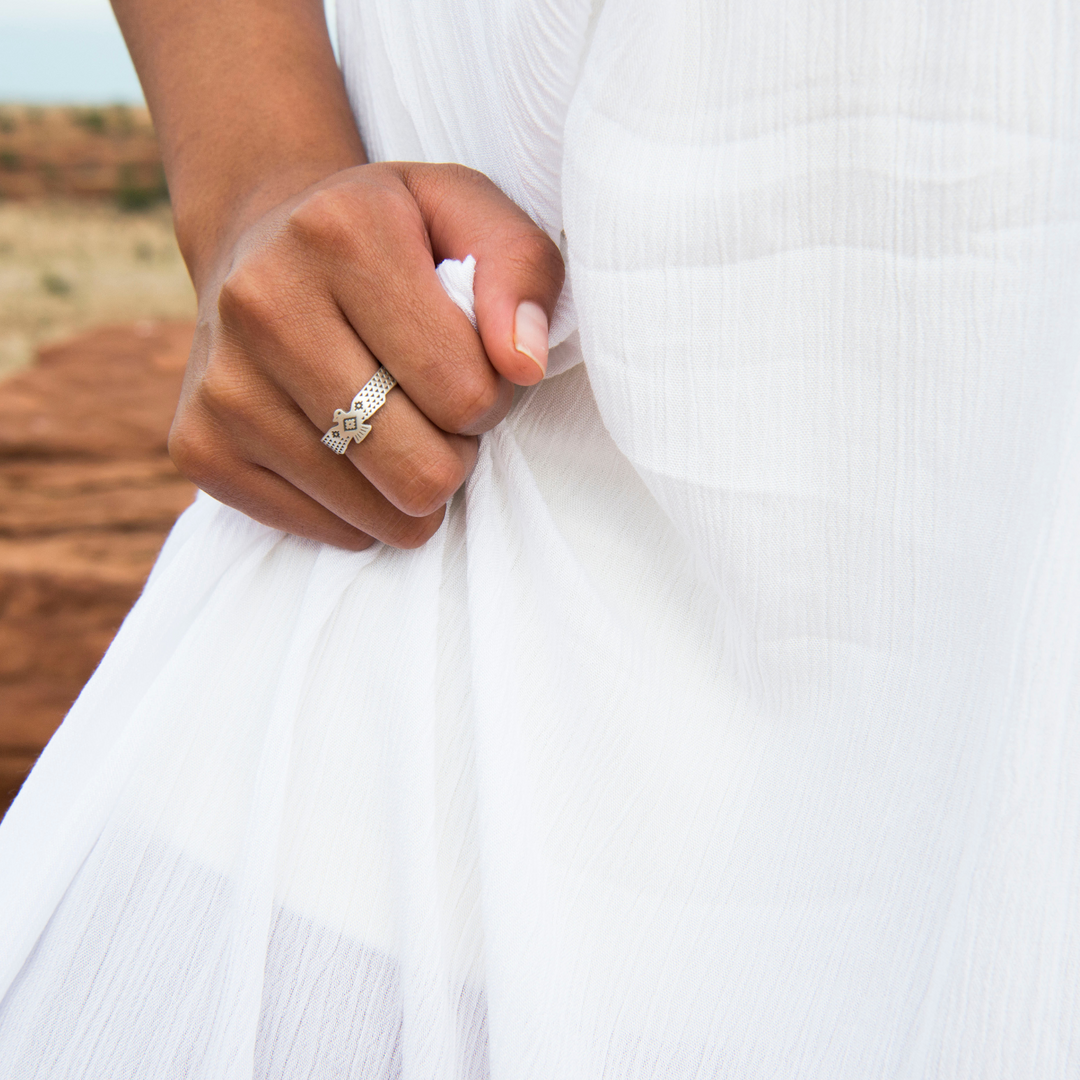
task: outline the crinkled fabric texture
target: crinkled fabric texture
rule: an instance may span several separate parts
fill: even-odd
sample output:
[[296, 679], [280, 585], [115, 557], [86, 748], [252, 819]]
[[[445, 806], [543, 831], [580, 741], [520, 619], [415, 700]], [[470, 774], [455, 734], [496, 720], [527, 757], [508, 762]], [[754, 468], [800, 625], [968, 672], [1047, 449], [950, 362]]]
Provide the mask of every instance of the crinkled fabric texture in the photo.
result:
[[203, 497], [178, 523], [143, 597], [0, 828], [0, 1075], [4, 1080], [330, 1078], [429, 1080], [759, 1080], [1069, 1080], [1080, 1072], [1080, 10], [1070, 0], [702, 3], [619, 0], [356, 0], [340, 9], [344, 74], [374, 157], [459, 161], [488, 173], [564, 247], [573, 299], [562, 301], [550, 379], [521, 395], [508, 420], [482, 440], [478, 467], [434, 540], [418, 552], [343, 553], [281, 535]]

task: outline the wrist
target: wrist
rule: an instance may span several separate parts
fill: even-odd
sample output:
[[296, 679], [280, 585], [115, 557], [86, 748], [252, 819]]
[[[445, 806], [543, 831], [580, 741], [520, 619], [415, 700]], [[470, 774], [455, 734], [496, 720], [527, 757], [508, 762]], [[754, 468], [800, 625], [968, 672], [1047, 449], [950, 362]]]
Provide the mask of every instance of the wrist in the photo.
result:
[[234, 236], [273, 206], [327, 175], [364, 161], [364, 152], [327, 32], [322, 0], [175, 0], [165, 4], [151, 0], [112, 0], [137, 67], [158, 134], [181, 248], [198, 291]]
[[220, 265], [228, 256], [241, 234], [268, 212], [335, 173], [364, 163], [362, 152], [347, 147], [341, 154], [290, 162], [260, 160], [235, 163], [225, 176], [218, 175], [211, 184], [208, 177], [181, 173], [175, 185], [170, 175], [170, 191], [177, 240], [198, 294], [217, 277]]

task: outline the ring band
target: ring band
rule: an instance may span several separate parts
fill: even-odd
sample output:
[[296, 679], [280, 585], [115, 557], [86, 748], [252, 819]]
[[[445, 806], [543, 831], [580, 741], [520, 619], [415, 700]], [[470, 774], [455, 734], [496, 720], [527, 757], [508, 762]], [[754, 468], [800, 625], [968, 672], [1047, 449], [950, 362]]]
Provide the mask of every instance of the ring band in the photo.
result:
[[339, 455], [344, 454], [352, 441], [359, 443], [371, 432], [371, 425], [366, 423], [385, 402], [388, 392], [397, 384], [395, 378], [382, 365], [354, 397], [349, 410], [335, 409], [333, 424], [321, 439], [322, 443]]

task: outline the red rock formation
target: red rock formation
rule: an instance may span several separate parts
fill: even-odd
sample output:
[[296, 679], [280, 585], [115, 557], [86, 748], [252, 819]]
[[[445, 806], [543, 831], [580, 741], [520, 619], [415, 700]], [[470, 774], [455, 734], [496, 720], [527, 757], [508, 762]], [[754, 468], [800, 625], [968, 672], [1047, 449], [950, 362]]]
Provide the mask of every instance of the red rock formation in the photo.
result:
[[102, 108], [47, 106], [0, 105], [0, 195], [11, 200], [61, 195], [75, 198], [115, 197], [125, 209], [138, 209], [166, 196], [159, 151], [149, 113], [145, 107], [118, 105]]
[[6, 809], [27, 772], [93, 670], [142, 587], [166, 533], [195, 492], [178, 474], [167, 457], [166, 438], [193, 332], [192, 325], [159, 323], [100, 329], [43, 351], [37, 366], [0, 384], [0, 814]]

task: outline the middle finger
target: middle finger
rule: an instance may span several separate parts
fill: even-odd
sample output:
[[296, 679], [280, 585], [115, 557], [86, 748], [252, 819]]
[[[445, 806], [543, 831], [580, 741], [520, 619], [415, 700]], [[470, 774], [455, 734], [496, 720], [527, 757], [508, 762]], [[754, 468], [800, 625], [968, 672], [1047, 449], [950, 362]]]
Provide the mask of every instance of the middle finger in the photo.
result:
[[[361, 443], [351, 442], [346, 455], [350, 462], [391, 504], [409, 516], [424, 517], [446, 503], [468, 475], [476, 459], [476, 438], [447, 433], [435, 425], [416, 407], [401, 387], [394, 387], [387, 395], [385, 402], [367, 422], [372, 430]], [[294, 320], [281, 320], [274, 340], [260, 342], [259, 361], [267, 376], [316, 428], [314, 442], [321, 454], [333, 459], [334, 453], [317, 441], [331, 425], [335, 409], [347, 410], [356, 394], [376, 372], [380, 366], [336, 308], [324, 312], [322, 318], [308, 316], [303, 337], [293, 331]]]

